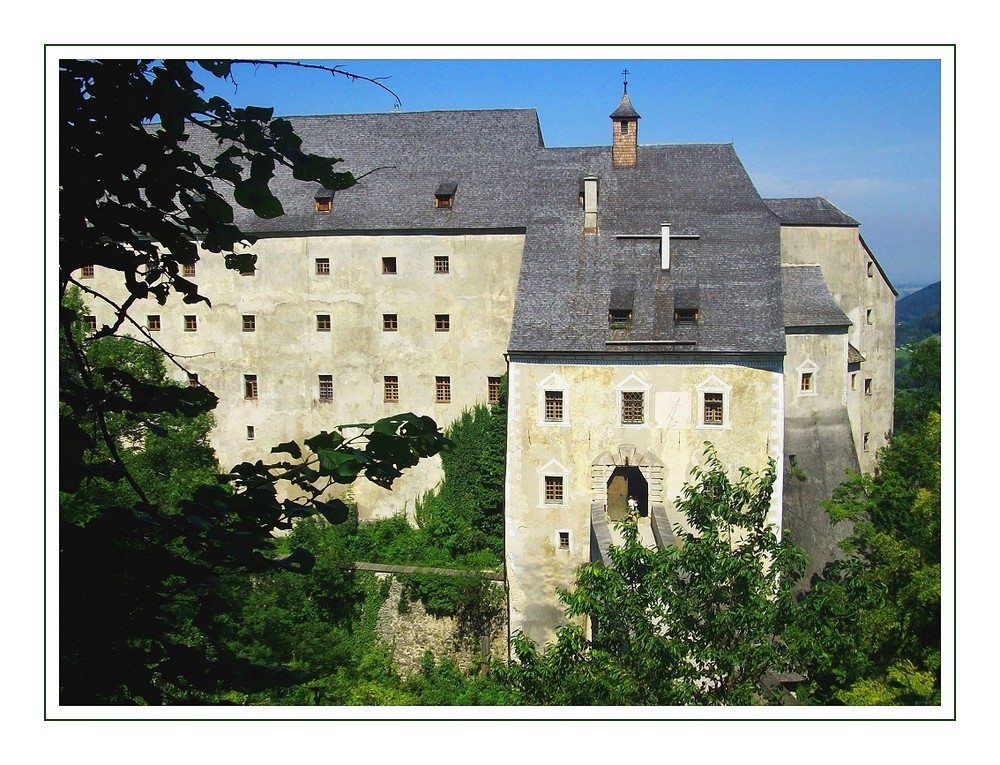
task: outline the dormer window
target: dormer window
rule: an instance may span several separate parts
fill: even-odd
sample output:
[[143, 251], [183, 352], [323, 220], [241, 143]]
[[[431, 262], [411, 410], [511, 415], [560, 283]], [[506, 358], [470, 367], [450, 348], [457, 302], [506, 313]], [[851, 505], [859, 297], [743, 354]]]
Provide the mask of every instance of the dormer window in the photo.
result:
[[699, 314], [698, 309], [692, 308], [679, 308], [674, 310], [674, 321], [679, 324], [695, 324], [698, 322]]
[[315, 212], [320, 213], [327, 213], [332, 211], [334, 191], [322, 188], [316, 192], [314, 198], [315, 208]]
[[435, 192], [435, 201], [434, 203], [436, 208], [452, 208], [454, 204], [454, 200], [457, 189], [457, 182], [446, 181], [439, 184]]
[[610, 329], [630, 329], [633, 320], [634, 290], [625, 288], [613, 288], [611, 292], [608, 316], [609, 325]]

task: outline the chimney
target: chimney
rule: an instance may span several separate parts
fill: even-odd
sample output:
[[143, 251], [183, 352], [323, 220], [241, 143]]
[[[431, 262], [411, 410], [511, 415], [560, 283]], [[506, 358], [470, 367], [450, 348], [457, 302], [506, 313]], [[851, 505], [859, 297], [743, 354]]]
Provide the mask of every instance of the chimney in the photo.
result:
[[597, 217], [598, 191], [598, 178], [595, 176], [588, 176], [584, 178], [584, 233], [591, 234], [597, 233], [598, 222]]
[[[614, 167], [634, 167], [637, 162], [637, 128], [640, 117], [632, 105], [627, 92], [627, 79], [624, 83], [623, 96], [617, 108], [610, 116], [613, 121], [613, 139], [612, 158]], [[627, 68], [625, 72], [627, 77]]]
[[670, 266], [670, 224], [664, 222], [661, 226], [661, 270], [669, 270]]

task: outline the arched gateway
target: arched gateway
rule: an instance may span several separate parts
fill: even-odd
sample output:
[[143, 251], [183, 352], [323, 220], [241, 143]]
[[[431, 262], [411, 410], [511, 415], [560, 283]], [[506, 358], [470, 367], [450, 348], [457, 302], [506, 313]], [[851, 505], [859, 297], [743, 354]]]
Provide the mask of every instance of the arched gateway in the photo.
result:
[[621, 519], [627, 511], [627, 500], [630, 495], [636, 498], [640, 516], [647, 516], [651, 507], [664, 504], [664, 464], [650, 451], [638, 453], [635, 447], [629, 444], [622, 444], [613, 449], [601, 452], [593, 461], [591, 471], [592, 494], [591, 501], [604, 507], [610, 519], [615, 520]]

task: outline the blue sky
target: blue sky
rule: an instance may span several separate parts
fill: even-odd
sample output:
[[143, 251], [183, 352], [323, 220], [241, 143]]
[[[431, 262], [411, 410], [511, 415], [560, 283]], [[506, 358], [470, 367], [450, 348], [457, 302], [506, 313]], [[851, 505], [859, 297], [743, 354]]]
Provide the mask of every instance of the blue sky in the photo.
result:
[[[629, 94], [640, 116], [639, 143], [732, 142], [763, 197], [822, 196], [861, 222], [861, 233], [898, 289], [925, 285], [941, 279], [941, 63], [936, 59], [753, 60], [581, 59], [479, 59], [362, 59], [316, 60], [369, 77], [378, 77], [400, 97], [402, 111], [526, 107], [537, 109], [546, 146], [607, 145], [611, 138], [609, 114], [616, 108], [622, 89], [622, 69], [629, 69]], [[394, 109], [393, 96], [368, 83], [311, 71], [242, 66], [235, 69], [238, 87], [212, 88], [236, 104], [271, 105], [282, 115], [383, 112]]]

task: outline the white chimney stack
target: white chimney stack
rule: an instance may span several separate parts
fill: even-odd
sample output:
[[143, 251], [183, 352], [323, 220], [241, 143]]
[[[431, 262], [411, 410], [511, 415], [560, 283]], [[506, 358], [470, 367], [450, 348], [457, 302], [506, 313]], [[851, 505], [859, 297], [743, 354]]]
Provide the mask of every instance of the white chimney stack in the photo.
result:
[[664, 222], [661, 226], [661, 270], [669, 270], [670, 266], [670, 224]]
[[584, 233], [597, 233], [597, 210], [598, 178], [594, 176], [588, 176], [584, 178]]

